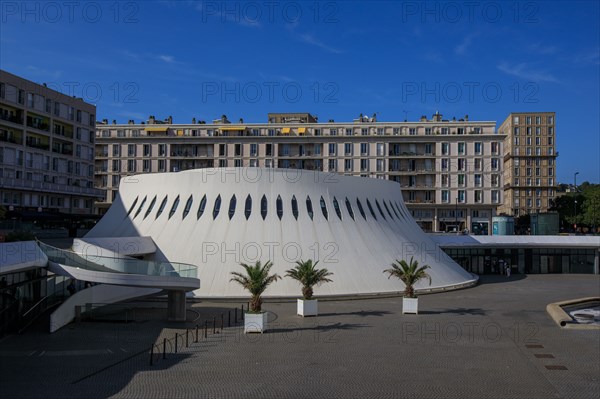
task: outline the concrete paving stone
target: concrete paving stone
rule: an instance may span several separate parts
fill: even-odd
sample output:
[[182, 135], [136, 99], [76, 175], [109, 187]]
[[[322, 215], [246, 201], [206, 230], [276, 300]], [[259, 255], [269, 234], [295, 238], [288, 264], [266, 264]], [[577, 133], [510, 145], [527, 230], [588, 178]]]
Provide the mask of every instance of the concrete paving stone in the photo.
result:
[[[420, 315], [401, 315], [401, 298], [379, 298], [344, 301], [320, 301], [319, 317], [303, 318], [295, 316], [295, 302], [266, 302], [263, 307], [269, 311], [270, 331], [264, 334], [244, 334], [240, 324], [213, 335], [211, 326], [206, 340], [200, 330], [199, 342], [195, 343], [195, 326], [242, 304], [233, 302], [203, 301], [191, 304], [188, 323], [169, 323], [165, 321], [164, 302], [133, 302], [137, 316], [133, 323], [85, 322], [73, 324], [51, 335], [43, 331], [29, 331], [22, 335], [5, 337], [0, 343], [0, 393], [2, 397], [129, 398], [351, 398], [378, 397], [387, 398], [598, 398], [600, 394], [600, 332], [560, 329], [544, 311], [547, 303], [583, 296], [600, 296], [600, 276], [580, 275], [529, 275], [507, 279], [502, 276], [483, 276], [481, 285], [465, 290], [420, 296]], [[156, 353], [151, 367], [149, 349], [154, 342], [161, 348], [163, 338], [169, 338], [171, 349], [175, 333], [180, 334], [178, 354], [169, 353], [166, 360]], [[185, 328], [191, 328], [189, 347], [185, 347]], [[564, 365], [568, 370], [548, 370], [547, 365]], [[555, 358], [537, 358], [535, 354], [552, 354]], [[543, 348], [527, 347], [540, 344]]]

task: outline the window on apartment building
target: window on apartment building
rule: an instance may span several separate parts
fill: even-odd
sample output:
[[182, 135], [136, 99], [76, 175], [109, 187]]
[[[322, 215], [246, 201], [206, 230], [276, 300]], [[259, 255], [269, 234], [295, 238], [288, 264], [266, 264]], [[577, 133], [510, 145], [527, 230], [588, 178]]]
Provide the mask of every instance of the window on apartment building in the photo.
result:
[[128, 165], [127, 163], [128, 168], [128, 172], [135, 172], [136, 170], [136, 161], [134, 160], [128, 160]]
[[441, 199], [442, 203], [449, 203], [450, 201], [450, 194], [449, 190], [442, 190], [441, 195]]
[[329, 159], [328, 162], [328, 170], [331, 171], [337, 171], [337, 160], [335, 159]]
[[425, 130], [425, 135], [432, 135], [432, 128], [430, 127], [426, 127]]
[[547, 116], [547, 124], [554, 124], [554, 120], [553, 116]]
[[219, 162], [219, 167], [227, 167], [227, 160], [225, 159], [220, 159]]
[[518, 186], [520, 185], [520, 181], [519, 178], [514, 178], [513, 186], [514, 184], [514, 186]]
[[259, 144], [253, 143], [251, 144], [250, 145], [250, 156], [257, 156], [258, 154], [258, 145]]
[[474, 153], [478, 155], [480, 155], [482, 152], [482, 143], [480, 142], [475, 142], [474, 145]]
[[519, 116], [513, 116], [513, 123], [518, 124], [519, 124]]
[[446, 142], [442, 142], [441, 145], [441, 151], [442, 155], [448, 155], [450, 154], [449, 149], [450, 148], [449, 143]]
[[497, 158], [492, 158], [491, 161], [491, 169], [494, 170], [499, 170], [499, 159]]
[[458, 174], [457, 177], [458, 186], [461, 187], [465, 187], [465, 183], [466, 179], [465, 178], [465, 174]]
[[344, 146], [344, 152], [346, 156], [350, 156], [353, 155], [353, 147], [352, 143], [345, 143]]
[[532, 129], [531, 127], [527, 127], [526, 130], [528, 136], [530, 136], [532, 133]]
[[227, 148], [226, 144], [219, 144], [219, 150], [218, 155], [221, 156], [226, 156], [227, 154]]
[[458, 161], [458, 170], [461, 171], [465, 171], [466, 169], [466, 159], [464, 158], [459, 158]]
[[492, 142], [491, 145], [491, 152], [493, 155], [497, 155], [499, 152], [499, 143], [497, 142]]
[[540, 116], [536, 116], [535, 119], [535, 124], [538, 125], [541, 123], [541, 118]]
[[449, 180], [450, 182], [449, 175], [447, 174], [442, 174], [441, 177], [441, 186], [444, 187], [449, 187]]
[[112, 147], [112, 155], [116, 157], [120, 156], [120, 145], [118, 144], [113, 144]]
[[465, 190], [458, 190], [458, 202], [461, 203], [465, 203], [466, 201], [466, 194]]
[[491, 199], [492, 203], [498, 203], [500, 202], [500, 198], [499, 191], [497, 190], [492, 190], [491, 193]]
[[346, 128], [345, 131], [345, 135], [348, 136], [352, 136], [353, 134], [352, 128]]
[[351, 159], [345, 159], [344, 162], [344, 170], [348, 172], [353, 170], [353, 160]]
[[415, 128], [409, 128], [409, 135], [417, 135], [417, 129]]
[[553, 176], [554, 170], [552, 167], [549, 167], [547, 173], [548, 176]]
[[513, 130], [513, 134], [516, 136], [520, 134], [520, 128], [518, 127], [514, 127]]
[[162, 159], [160, 160], [158, 160], [158, 171], [161, 172], [165, 172], [166, 170], [166, 161]]
[[237, 167], [242, 167], [243, 165], [242, 159], [235, 159], [234, 162], [234, 166]]
[[465, 143], [463, 142], [459, 142], [458, 145], [458, 154], [461, 155], [465, 155]]
[[150, 160], [146, 159], [144, 159], [143, 162], [143, 171], [146, 172], [151, 172], [151, 164]]
[[144, 157], [150, 157], [151, 155], [151, 145], [149, 144], [144, 144], [143, 147], [143, 153]]
[[360, 150], [361, 156], [368, 156], [368, 150], [369, 148], [368, 143], [361, 143], [360, 146]]
[[385, 160], [383, 159], [377, 159], [376, 162], [376, 168], [377, 172], [383, 172], [385, 168]]
[[5, 98], [6, 92], [5, 84], [4, 83], [0, 83], [0, 98]]
[[548, 147], [547, 150], [547, 155], [553, 155], [553, 147]]
[[321, 144], [315, 144], [314, 147], [314, 151], [315, 155], [321, 155]]
[[329, 155], [336, 155], [336, 151], [337, 147], [335, 143], [329, 143], [329, 147], [328, 145], [329, 151]]
[[475, 190], [474, 193], [474, 202], [477, 203], [482, 203], [483, 201], [483, 195], [482, 190]]
[[385, 156], [385, 144], [383, 143], [378, 143], [377, 142], [376, 147], [377, 156]]
[[242, 153], [243, 149], [242, 144], [235, 144], [234, 149], [234, 156], [242, 156]]
[[121, 171], [121, 167], [120, 160], [113, 160], [112, 163], [112, 171], [115, 172], [119, 172]]
[[526, 119], [526, 124], [531, 124], [532, 118], [531, 120], [531, 116], [527, 116]]
[[128, 144], [128, 156], [136, 156], [136, 145], [134, 144]]
[[475, 158], [474, 161], [474, 170], [479, 171], [483, 170], [482, 169], [483, 162], [482, 158]]
[[361, 172], [365, 172], [369, 170], [369, 163], [368, 159], [361, 159], [360, 162], [360, 168]]
[[331, 130], [330, 128], [329, 134], [332, 136], [337, 136], [338, 132], [338, 130], [333, 128]]
[[368, 135], [368, 129], [366, 128], [362, 128], [361, 131], [361, 135], [365, 136]]
[[289, 144], [284, 144], [282, 145], [281, 146], [281, 155], [284, 156], [289, 156], [290, 149]]
[[448, 171], [449, 169], [449, 160], [450, 159], [445, 158], [441, 159], [441, 167], [442, 171]]
[[268, 156], [273, 156], [273, 144], [269, 143], [270, 144], [266, 144], [265, 149], [265, 155]]
[[425, 155], [431, 155], [432, 153], [432, 144], [425, 144]]
[[477, 187], [481, 187], [482, 185], [482, 175], [480, 174], [475, 174], [474, 177], [474, 186]]
[[384, 128], [377, 128], [377, 135], [384, 135]]
[[499, 187], [500, 175], [496, 174], [492, 174], [491, 177], [491, 183], [492, 187]]

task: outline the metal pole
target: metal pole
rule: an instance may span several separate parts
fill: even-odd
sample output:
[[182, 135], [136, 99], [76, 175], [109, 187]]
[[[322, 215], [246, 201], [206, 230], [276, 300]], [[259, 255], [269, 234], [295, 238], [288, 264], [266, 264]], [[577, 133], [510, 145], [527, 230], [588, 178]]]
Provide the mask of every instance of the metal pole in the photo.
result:
[[173, 352], [177, 353], [178, 345], [178, 333], [176, 333], [175, 336], [175, 351]]
[[186, 347], [189, 347], [189, 329], [186, 328]]
[[220, 328], [221, 332], [223, 331], [224, 323], [224, 315], [222, 312], [221, 317], [221, 324]]
[[575, 172], [574, 175], [574, 188], [575, 194], [574, 209], [574, 226], [575, 234], [577, 231], [577, 201], [576, 197], [577, 193], [577, 176], [579, 173], [580, 172]]
[[195, 341], [197, 344], [198, 340], [198, 335], [199, 327], [197, 323], [196, 325], [196, 336]]
[[167, 339], [165, 337], [163, 340], [163, 359], [166, 359], [166, 343]]
[[208, 324], [208, 320], [205, 321], [204, 337], [206, 340], [207, 336]]
[[216, 316], [213, 316], [213, 334], [216, 334]]
[[231, 327], [231, 312], [232, 311], [228, 310], [228, 327]]
[[238, 311], [236, 306], [235, 311], [235, 315], [234, 313], [235, 320], [234, 318], [236, 325], [238, 321]]

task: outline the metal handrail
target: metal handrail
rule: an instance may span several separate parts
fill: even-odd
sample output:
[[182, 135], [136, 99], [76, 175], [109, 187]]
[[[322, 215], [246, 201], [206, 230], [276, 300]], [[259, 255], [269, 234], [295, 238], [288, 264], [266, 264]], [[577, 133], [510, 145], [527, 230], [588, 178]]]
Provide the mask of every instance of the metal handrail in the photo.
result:
[[87, 255], [81, 254], [71, 251], [60, 249], [38, 241], [39, 248], [47, 255], [50, 261], [68, 266], [77, 267], [88, 270], [105, 272], [144, 275], [165, 276], [197, 278], [197, 267], [194, 265], [172, 262], [148, 261], [131, 258], [115, 256], [111, 257], [95, 255]]

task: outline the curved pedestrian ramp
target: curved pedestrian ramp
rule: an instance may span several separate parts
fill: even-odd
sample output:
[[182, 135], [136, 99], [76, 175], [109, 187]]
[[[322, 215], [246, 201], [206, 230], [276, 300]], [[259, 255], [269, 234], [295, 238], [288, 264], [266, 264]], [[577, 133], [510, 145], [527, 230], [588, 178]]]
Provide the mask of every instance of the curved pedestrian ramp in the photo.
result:
[[48, 269], [55, 274], [71, 277], [76, 280], [88, 282], [93, 285], [74, 293], [51, 315], [50, 332], [54, 332], [74, 319], [79, 311], [84, 310], [89, 303], [103, 303], [108, 304], [131, 299], [142, 296], [153, 295], [163, 292], [168, 293], [168, 314], [169, 320], [178, 321], [185, 321], [185, 293], [200, 288], [200, 281], [197, 277], [197, 267], [193, 265], [173, 262], [165, 262], [141, 260], [124, 256], [109, 256], [87, 255], [57, 248], [43, 243], [38, 242], [39, 247], [48, 259]]

